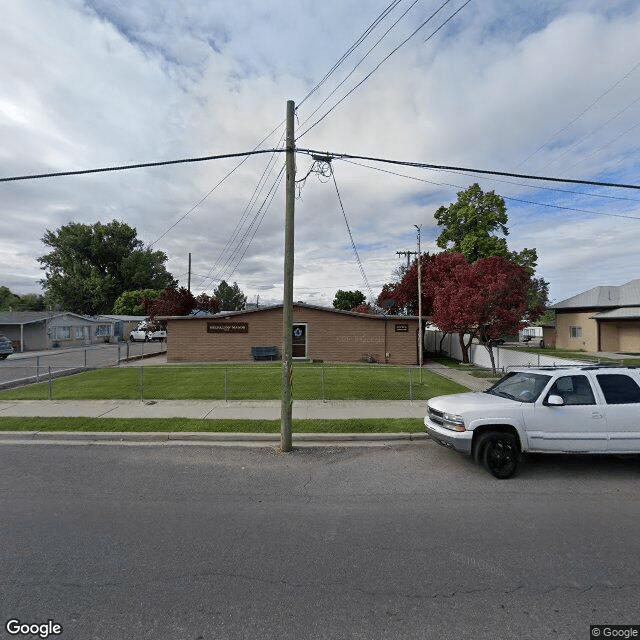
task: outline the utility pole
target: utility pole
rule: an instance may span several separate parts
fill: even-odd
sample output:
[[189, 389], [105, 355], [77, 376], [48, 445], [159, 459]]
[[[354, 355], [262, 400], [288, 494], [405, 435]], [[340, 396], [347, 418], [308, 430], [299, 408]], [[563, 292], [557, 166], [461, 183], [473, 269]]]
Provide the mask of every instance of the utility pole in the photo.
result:
[[191, 262], [192, 256], [191, 252], [189, 252], [188, 257], [188, 285], [187, 289], [190, 294], [191, 290]]
[[295, 149], [294, 126], [295, 105], [293, 100], [288, 100], [286, 108], [286, 172], [284, 276], [283, 323], [283, 359], [282, 382], [281, 425], [281, 451], [286, 452], [292, 451], [292, 417], [293, 399], [292, 395], [293, 357], [293, 287], [294, 265], [294, 214], [295, 192]]
[[406, 256], [407, 260], [407, 270], [409, 270], [410, 266], [410, 259], [412, 255], [417, 255], [417, 252], [407, 251], [397, 251], [396, 254], [400, 256]]
[[418, 340], [419, 361], [420, 373], [420, 383], [422, 383], [423, 351], [422, 313], [422, 296], [421, 273], [421, 225], [414, 225], [417, 230], [417, 256], [418, 278], [418, 303], [419, 317]]

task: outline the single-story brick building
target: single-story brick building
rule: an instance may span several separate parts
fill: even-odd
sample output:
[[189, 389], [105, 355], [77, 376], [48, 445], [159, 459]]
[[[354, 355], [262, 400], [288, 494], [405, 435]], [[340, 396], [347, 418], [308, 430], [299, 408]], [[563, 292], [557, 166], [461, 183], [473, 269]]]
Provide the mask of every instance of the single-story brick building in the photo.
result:
[[[343, 311], [301, 303], [294, 304], [293, 355], [294, 359], [333, 362], [374, 362], [401, 365], [414, 365], [418, 363], [418, 317], [374, 315]], [[169, 362], [205, 362], [250, 361], [253, 347], [277, 347], [278, 358], [282, 358], [283, 326], [283, 305], [266, 307], [212, 316], [175, 316], [159, 318], [167, 323], [167, 357]]]

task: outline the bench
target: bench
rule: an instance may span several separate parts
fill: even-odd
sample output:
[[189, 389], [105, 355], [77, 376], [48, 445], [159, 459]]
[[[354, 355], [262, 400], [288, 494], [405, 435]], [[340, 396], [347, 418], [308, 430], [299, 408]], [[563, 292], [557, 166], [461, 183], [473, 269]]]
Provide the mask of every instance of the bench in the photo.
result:
[[278, 350], [276, 346], [255, 346], [251, 348], [251, 355], [254, 360], [274, 360], [278, 358]]

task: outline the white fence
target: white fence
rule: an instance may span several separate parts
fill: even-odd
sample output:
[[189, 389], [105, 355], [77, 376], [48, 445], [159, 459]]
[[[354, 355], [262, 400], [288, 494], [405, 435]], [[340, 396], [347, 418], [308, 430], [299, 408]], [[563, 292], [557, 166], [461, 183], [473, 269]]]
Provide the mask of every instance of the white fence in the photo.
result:
[[[518, 367], [526, 367], [583, 365], [588, 361], [561, 359], [545, 355], [541, 348], [540, 353], [535, 353], [502, 347], [498, 345], [493, 347], [495, 363], [496, 368], [503, 371], [507, 371], [511, 368]], [[444, 334], [440, 331], [425, 331], [424, 350], [434, 353], [441, 353], [455, 359], [462, 361], [462, 350], [460, 346], [458, 334]], [[487, 348], [479, 344], [472, 344], [469, 350], [469, 359], [472, 364], [491, 369], [491, 360]]]

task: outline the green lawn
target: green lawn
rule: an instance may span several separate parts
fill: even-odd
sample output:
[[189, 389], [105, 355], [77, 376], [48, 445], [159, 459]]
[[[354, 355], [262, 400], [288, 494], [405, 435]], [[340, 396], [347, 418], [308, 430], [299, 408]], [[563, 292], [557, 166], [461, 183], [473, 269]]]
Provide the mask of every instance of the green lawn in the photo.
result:
[[[186, 365], [127, 367], [95, 370], [76, 375], [54, 379], [51, 384], [44, 382], [15, 389], [0, 391], [0, 400], [71, 399], [195, 399], [256, 400], [277, 399], [281, 397], [282, 364], [277, 363], [246, 365]], [[410, 368], [369, 365], [342, 365], [298, 364], [294, 366], [293, 383], [294, 399], [359, 400], [426, 400], [433, 396], [461, 392], [467, 389], [432, 372], [423, 370], [421, 384], [419, 372]]]
[[[37, 431], [42, 432], [55, 431], [108, 432], [190, 432], [279, 433], [281, 425], [279, 420], [209, 420], [178, 418], [166, 419], [77, 418], [20, 418], [0, 417], [0, 431]], [[425, 431], [421, 419], [364, 419], [330, 420], [311, 419], [307, 420], [293, 420], [292, 433], [416, 433]]]

